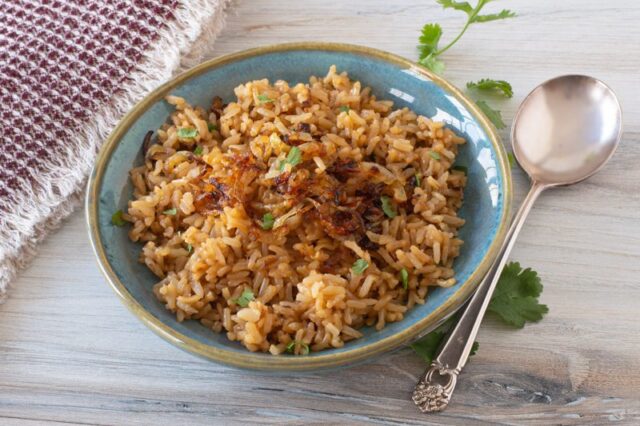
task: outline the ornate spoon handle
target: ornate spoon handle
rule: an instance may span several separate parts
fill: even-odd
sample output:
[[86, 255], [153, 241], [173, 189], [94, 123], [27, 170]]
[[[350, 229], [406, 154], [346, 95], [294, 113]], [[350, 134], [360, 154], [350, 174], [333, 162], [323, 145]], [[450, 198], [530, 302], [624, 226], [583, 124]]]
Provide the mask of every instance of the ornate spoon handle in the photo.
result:
[[494, 262], [464, 310], [458, 322], [450, 333], [438, 354], [417, 384], [413, 393], [412, 399], [423, 413], [441, 411], [447, 407], [456, 384], [458, 375], [466, 363], [480, 325], [503, 268], [514, 244], [517, 236], [534, 202], [546, 186], [535, 182], [516, 215]]

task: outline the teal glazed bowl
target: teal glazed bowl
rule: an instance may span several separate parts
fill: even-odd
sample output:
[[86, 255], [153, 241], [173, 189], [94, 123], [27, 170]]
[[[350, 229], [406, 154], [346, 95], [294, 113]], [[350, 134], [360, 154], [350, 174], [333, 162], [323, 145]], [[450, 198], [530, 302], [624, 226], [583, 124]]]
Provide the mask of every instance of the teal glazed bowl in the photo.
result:
[[[210, 60], [180, 75], [151, 93], [125, 116], [102, 147], [88, 185], [86, 212], [91, 242], [101, 268], [112, 288], [127, 307], [153, 331], [176, 346], [208, 359], [241, 368], [276, 371], [296, 371], [329, 368], [357, 362], [404, 345], [430, 331], [461, 306], [472, 293], [487, 270], [505, 236], [511, 203], [511, 179], [506, 153], [493, 127], [473, 103], [447, 81], [410, 61], [375, 49], [343, 44], [315, 43], [295, 43], [254, 49]], [[181, 96], [193, 105], [208, 107], [215, 94], [227, 101], [235, 99], [233, 89], [246, 81], [267, 78], [271, 80], [284, 79], [291, 83], [307, 82], [310, 75], [324, 75], [332, 64], [366, 86], [370, 86], [378, 98], [392, 100], [396, 107], [408, 107], [417, 113], [442, 121], [469, 142], [461, 148], [457, 163], [468, 167], [468, 181], [460, 214], [466, 221], [459, 235], [465, 242], [455, 265], [457, 284], [449, 288], [433, 288], [425, 304], [414, 307], [402, 321], [388, 324], [381, 332], [371, 328], [363, 328], [364, 336], [341, 347], [301, 356], [251, 353], [237, 342], [229, 341], [224, 333], [215, 333], [196, 321], [179, 322], [155, 297], [151, 289], [158, 279], [138, 260], [141, 246], [128, 240], [128, 227], [116, 227], [111, 224], [111, 214], [120, 209], [125, 210], [132, 191], [128, 172], [132, 167], [142, 164], [141, 143], [147, 131], [161, 126], [173, 110], [162, 98], [170, 94]]]

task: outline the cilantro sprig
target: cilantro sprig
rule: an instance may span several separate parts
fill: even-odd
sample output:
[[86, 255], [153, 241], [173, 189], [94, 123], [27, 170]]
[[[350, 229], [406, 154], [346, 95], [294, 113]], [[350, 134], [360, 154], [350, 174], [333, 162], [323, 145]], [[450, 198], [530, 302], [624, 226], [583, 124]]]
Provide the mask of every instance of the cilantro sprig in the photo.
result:
[[389, 196], [381, 196], [380, 199], [383, 211], [387, 217], [391, 218], [391, 219], [397, 216], [397, 212]]
[[506, 126], [504, 122], [500, 111], [496, 110], [491, 107], [484, 101], [478, 100], [476, 104], [494, 125], [498, 129], [504, 129]]
[[[538, 300], [543, 288], [537, 273], [529, 268], [523, 270], [518, 262], [510, 262], [503, 270], [487, 310], [497, 316], [501, 320], [507, 324], [521, 329], [527, 322], [538, 322], [548, 311], [548, 306], [540, 304]], [[436, 329], [411, 345], [415, 352], [428, 363], [430, 363], [447, 334], [457, 320], [457, 314]], [[475, 342], [470, 355], [475, 354], [479, 344]]]
[[479, 14], [482, 10], [491, 0], [479, 0], [475, 6], [465, 1], [464, 2], [451, 0], [435, 0], [445, 9], [452, 9], [463, 12], [467, 15], [467, 19], [464, 25], [460, 31], [446, 46], [439, 48], [438, 46], [443, 33], [441, 26], [436, 23], [430, 23], [425, 25], [422, 29], [419, 41], [420, 63], [437, 73], [443, 72], [445, 67], [443, 61], [438, 58], [458, 42], [472, 24], [482, 23], [510, 18], [516, 16], [514, 12], [504, 9], [498, 13], [488, 14]]

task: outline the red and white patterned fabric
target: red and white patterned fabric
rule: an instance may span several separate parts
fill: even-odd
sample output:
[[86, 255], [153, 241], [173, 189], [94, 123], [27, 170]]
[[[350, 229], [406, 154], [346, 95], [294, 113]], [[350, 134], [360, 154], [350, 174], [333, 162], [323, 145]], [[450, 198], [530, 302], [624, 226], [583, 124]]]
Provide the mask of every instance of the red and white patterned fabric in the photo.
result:
[[75, 206], [100, 144], [124, 112], [150, 90], [167, 79], [178, 70], [194, 63], [209, 49], [213, 39], [222, 26], [227, 0], [0, 0], [0, 301], [16, 269], [25, 264], [34, 251], [36, 243]]

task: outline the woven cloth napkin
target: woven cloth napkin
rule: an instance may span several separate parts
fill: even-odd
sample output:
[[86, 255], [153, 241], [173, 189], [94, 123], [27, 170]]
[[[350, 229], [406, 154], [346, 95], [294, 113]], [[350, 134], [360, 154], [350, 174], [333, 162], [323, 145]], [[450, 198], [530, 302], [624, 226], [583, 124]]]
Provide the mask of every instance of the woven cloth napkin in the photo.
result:
[[84, 185], [100, 145], [124, 113], [151, 90], [181, 69], [192, 66], [208, 53], [216, 35], [222, 27], [227, 0], [0, 0], [0, 302], [5, 296], [7, 287], [18, 269], [26, 264], [35, 252], [36, 244], [78, 205]]

